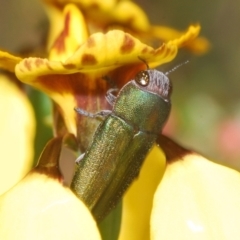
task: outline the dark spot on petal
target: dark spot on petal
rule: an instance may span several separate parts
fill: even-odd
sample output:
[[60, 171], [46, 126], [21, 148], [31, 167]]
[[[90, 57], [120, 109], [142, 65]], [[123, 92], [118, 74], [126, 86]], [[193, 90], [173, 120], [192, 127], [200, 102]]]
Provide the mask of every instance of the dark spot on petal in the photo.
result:
[[64, 31], [67, 36], [69, 32], [70, 18], [70, 13], [69, 11], [66, 15], [64, 26]]
[[123, 44], [120, 49], [123, 54], [131, 52], [133, 49], [135, 44], [133, 39], [127, 34], [126, 33], [123, 41]]
[[95, 65], [97, 62], [96, 57], [95, 59], [94, 55], [90, 54], [84, 54], [82, 57], [81, 63], [83, 64], [81, 65]]
[[141, 52], [143, 54], [147, 53], [148, 51], [148, 47], [144, 47]]
[[27, 70], [31, 71], [31, 60], [27, 60], [27, 58], [24, 62], [24, 66], [28, 69]]
[[64, 28], [62, 32], [61, 32], [59, 36], [55, 41], [52, 48], [55, 48], [59, 54], [65, 51], [65, 39], [69, 34], [69, 29], [70, 21], [71, 17], [69, 12], [68, 12], [65, 17]]
[[35, 64], [37, 68], [38, 67], [42, 65], [43, 63], [44, 65], [44, 60], [40, 58], [39, 58], [35, 60]]
[[72, 69], [76, 68], [76, 65], [71, 63], [69, 64], [64, 64], [63, 67], [67, 69]]

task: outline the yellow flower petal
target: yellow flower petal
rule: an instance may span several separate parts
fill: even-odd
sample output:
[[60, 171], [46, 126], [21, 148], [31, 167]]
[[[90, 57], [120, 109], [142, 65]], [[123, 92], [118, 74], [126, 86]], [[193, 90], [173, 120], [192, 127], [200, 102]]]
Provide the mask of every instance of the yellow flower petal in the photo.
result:
[[[100, 31], [105, 31], [111, 29], [121, 29], [132, 34], [141, 38], [145, 38], [151, 41], [152, 40], [156, 41], [156, 38], [162, 41], [166, 42], [172, 39], [178, 38], [184, 33], [177, 30], [164, 26], [154, 26], [150, 25], [148, 18], [144, 11], [137, 5], [131, 1], [125, 1], [107, 0], [109, 1], [91, 0], [86, 1], [78, 0], [44, 0], [50, 5], [57, 6], [62, 8], [68, 3], [73, 3], [77, 5], [80, 9], [84, 11], [86, 18], [86, 22], [87, 22], [91, 32], [92, 33]], [[184, 46], [196, 54], [202, 54], [206, 53], [209, 49], [210, 45], [209, 41], [203, 37], [198, 37], [192, 41], [185, 44]]]
[[84, 18], [80, 11], [78, 10], [76, 6], [72, 4], [68, 4], [64, 9], [63, 14], [64, 25], [63, 30], [59, 36], [55, 41], [50, 51], [49, 58], [50, 60], [55, 61], [53, 60], [60, 61], [64, 61], [73, 54], [80, 45], [87, 40], [88, 34]]
[[[200, 29], [192, 27], [185, 35], [180, 38], [165, 44], [158, 48], [154, 49], [142, 43], [137, 39], [128, 34], [118, 30], [109, 31], [107, 34], [97, 33], [93, 35], [83, 44], [79, 48], [73, 55], [64, 62], [50, 61], [46, 59], [34, 58], [25, 59], [16, 66], [16, 74], [20, 80], [37, 88], [48, 94], [58, 105], [59, 110], [64, 120], [67, 130], [71, 133], [77, 136], [77, 127], [82, 136], [88, 136], [80, 140], [85, 148], [88, 144], [91, 137], [90, 131], [92, 134], [98, 123], [87, 123], [81, 120], [81, 126], [77, 126], [76, 114], [73, 110], [74, 107], [78, 106], [89, 111], [99, 111], [99, 109], [106, 109], [107, 105], [104, 97], [106, 90], [106, 82], [101, 79], [106, 75], [115, 80], [121, 75], [127, 74], [122, 68], [124, 65], [137, 70], [136, 65], [145, 67], [140, 59], [147, 61], [151, 67], [170, 61], [174, 58], [177, 53], [177, 44], [182, 43], [195, 35]], [[120, 80], [125, 82], [131, 78], [122, 76]], [[95, 108], [91, 108], [91, 102], [94, 103]], [[126, 71], [133, 73], [132, 69]]]
[[112, 30], [105, 34], [101, 33], [97, 33], [90, 36], [86, 42], [82, 45], [79, 48], [75, 53], [64, 62], [48, 61], [47, 59], [33, 58], [27, 58], [20, 62], [16, 67], [16, 73], [19, 79], [29, 84], [34, 84], [34, 80], [40, 85], [36, 78], [42, 76], [49, 74], [67, 74], [79, 72], [97, 72], [101, 71], [100, 75], [125, 64], [138, 63], [142, 63], [139, 58], [143, 59], [150, 64], [151, 68], [172, 60], [177, 55], [177, 47], [195, 38], [198, 34], [200, 29], [199, 26], [195, 27], [191, 26], [185, 34], [179, 38], [162, 45], [159, 48], [155, 49], [147, 45], [142, 43], [137, 39], [128, 34], [118, 30]]
[[0, 51], [0, 68], [13, 72], [14, 72], [14, 71], [16, 64], [18, 64], [22, 59], [22, 58], [15, 56], [3, 51]]
[[79, 48], [77, 52], [64, 63], [65, 67], [71, 66], [71, 68], [84, 69], [81, 71], [96, 71], [103, 70], [104, 73], [113, 69], [121, 66], [125, 64], [142, 63], [139, 58], [143, 59], [148, 62], [151, 67], [159, 65], [172, 60], [176, 56], [177, 52], [177, 48], [175, 42], [173, 44], [172, 42], [161, 45], [159, 48], [155, 49], [141, 42], [137, 39], [133, 37], [129, 34], [123, 32], [119, 30], [111, 30], [107, 34], [97, 33], [91, 36], [85, 44]]
[[67, 136], [54, 138], [49, 141], [45, 147], [41, 155], [37, 166], [27, 176], [11, 189], [0, 197], [0, 239], [76, 239], [100, 239], [99, 233], [95, 221], [85, 205], [77, 199], [70, 189], [63, 187], [61, 183], [63, 179], [59, 169], [59, 162], [62, 151], [63, 145], [71, 142], [75, 138], [70, 135], [65, 135]]
[[114, 7], [118, 1], [119, 0], [104, 0], [106, 1], [98, 0], [44, 0], [44, 2], [61, 5], [64, 5], [68, 3], [73, 3], [87, 9], [90, 8], [98, 8], [96, 7], [103, 9], [110, 9]]
[[148, 30], [149, 26], [148, 18], [142, 9], [137, 5], [133, 2], [129, 1], [105, 0], [106, 1], [98, 0], [93, 1], [89, 0], [81, 1], [83, 0], [60, 0], [62, 1], [54, 0], [45, 0], [45, 2], [53, 4], [56, 3], [61, 6], [63, 6], [68, 3], [73, 3], [83, 10], [86, 16], [87, 20], [94, 21], [96, 25], [101, 25], [102, 29], [107, 29], [107, 26], [114, 24], [125, 26], [135, 31], [144, 31]]
[[0, 239], [9, 240], [20, 239], [29, 240], [36, 239], [41, 240], [50, 239], [67, 240], [65, 239], [77, 240], [82, 239], [91, 240], [96, 240], [101, 239], [95, 222], [93, 218], [85, 205], [79, 200], [75, 196], [69, 189], [64, 187], [56, 180], [50, 178], [43, 174], [35, 173], [30, 173], [30, 174], [9, 191], [0, 197]]
[[[183, 43], [179, 43], [178, 46], [181, 47], [186, 47], [196, 54], [202, 54], [206, 53], [209, 49], [210, 48], [210, 44], [208, 40], [206, 38], [202, 37], [197, 37], [197, 34], [194, 38], [192, 34], [192, 38], [189, 38], [189, 41], [184, 41]], [[171, 28], [163, 26], [152, 26], [150, 29], [150, 33], [154, 36], [165, 41], [170, 41], [171, 39], [175, 39], [180, 38], [183, 34], [184, 33]], [[195, 27], [200, 31], [200, 25], [196, 25]]]
[[197, 154], [191, 153], [186, 155], [180, 160], [168, 165], [166, 171], [154, 197], [154, 203], [151, 222], [151, 239], [177, 240], [182, 239], [186, 240], [203, 239], [216, 239], [221, 240], [230, 239], [238, 239], [240, 235], [240, 208], [239, 204], [240, 200], [240, 174], [235, 170], [216, 164]]
[[121, 240], [145, 240], [150, 239], [150, 218], [152, 206], [153, 198], [154, 194], [159, 183], [163, 175], [165, 168], [166, 161], [165, 157], [158, 147], [155, 146], [148, 156], [145, 160], [143, 165], [139, 176], [133, 183], [127, 191], [123, 199], [123, 208], [120, 234], [118, 239]]
[[[73, 109], [77, 105], [75, 97], [82, 88], [81, 84], [88, 84], [93, 90], [98, 84], [92, 80], [100, 79], [106, 75], [111, 76], [111, 71], [115, 70], [125, 65], [137, 64], [144, 65], [140, 59], [144, 59], [152, 67], [153, 67], [172, 60], [177, 55], [177, 45], [182, 44], [186, 41], [195, 37], [200, 28], [191, 27], [187, 33], [180, 38], [169, 42], [160, 46], [159, 48], [155, 49], [147, 45], [142, 43], [137, 39], [128, 34], [118, 30], [109, 31], [107, 34], [98, 33], [94, 34], [83, 44], [79, 48], [75, 53], [64, 62], [50, 61], [46, 59], [34, 58], [23, 59], [16, 67], [16, 74], [20, 80], [37, 88], [47, 93], [60, 107], [68, 130], [76, 136], [76, 116]], [[73, 75], [64, 76], [64, 74], [72, 74], [77, 73]]]
[[1, 114], [0, 123], [0, 195], [19, 181], [23, 177], [24, 177], [32, 166], [33, 162], [33, 148], [35, 132], [35, 120], [33, 110], [27, 98], [19, 88], [4, 75], [0, 75], [0, 116]]
[[[19, 79], [26, 83], [34, 86], [47, 93], [61, 108], [62, 114], [64, 117], [66, 126], [70, 132], [76, 135], [76, 125], [75, 114], [73, 109], [77, 104], [74, 98], [74, 92], [78, 91], [77, 88], [81, 89], [81, 81], [84, 81], [84, 78], [88, 78], [89, 83], [92, 77], [85, 77], [82, 75], [76, 75], [75, 80], [73, 75], [64, 77], [64, 75], [60, 76], [56, 74], [68, 74], [76, 72], [95, 72], [98, 76], [100, 78], [105, 75], [109, 71], [120, 66], [125, 63], [128, 62], [140, 61], [137, 56], [140, 53], [136, 50], [132, 57], [128, 51], [132, 52], [131, 49], [131, 42], [136, 39], [129, 38], [126, 34], [126, 42], [119, 46], [111, 43], [112, 47], [111, 49], [108, 44], [120, 37], [120, 40], [124, 40], [125, 33], [118, 31], [111, 31], [106, 36], [103, 34], [96, 34], [83, 45], [79, 49], [68, 61], [64, 63], [51, 61], [45, 59], [31, 58], [23, 60], [16, 68], [16, 73]], [[161, 49], [162, 49], [158, 55], [163, 57], [160, 61], [167, 61], [174, 57], [177, 51], [176, 47], [164, 45]], [[145, 45], [136, 40], [138, 48], [144, 49]], [[154, 49], [146, 47], [147, 52]], [[122, 54], [117, 51], [122, 47]], [[157, 51], [153, 52], [157, 55]], [[168, 57], [164, 57], [166, 53]], [[151, 53], [145, 53], [149, 55]]]
[[62, 31], [64, 27], [65, 22], [64, 19], [64, 15], [63, 11], [55, 6], [48, 4], [43, 4], [43, 6], [48, 17], [49, 23], [49, 27], [47, 43], [46, 49], [49, 51], [58, 37], [59, 37], [59, 35]]
[[122, 25], [132, 29], [136, 31], [147, 31], [150, 25], [147, 16], [143, 10], [137, 5], [133, 2], [129, 1], [118, 1], [116, 5], [111, 9], [104, 13], [105, 12], [101, 13], [105, 15], [105, 19], [103, 18], [104, 20], [110, 22], [108, 23], [114, 22]]

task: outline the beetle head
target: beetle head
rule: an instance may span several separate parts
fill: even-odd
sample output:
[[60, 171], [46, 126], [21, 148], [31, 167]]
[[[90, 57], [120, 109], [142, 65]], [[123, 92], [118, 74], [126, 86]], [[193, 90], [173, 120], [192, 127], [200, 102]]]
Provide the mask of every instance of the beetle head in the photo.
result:
[[171, 83], [168, 77], [163, 73], [157, 70], [153, 69], [149, 70], [144, 70], [137, 73], [134, 80], [138, 87], [144, 91], [150, 92], [157, 95], [162, 98], [166, 101], [169, 101], [170, 99], [171, 92], [172, 88]]

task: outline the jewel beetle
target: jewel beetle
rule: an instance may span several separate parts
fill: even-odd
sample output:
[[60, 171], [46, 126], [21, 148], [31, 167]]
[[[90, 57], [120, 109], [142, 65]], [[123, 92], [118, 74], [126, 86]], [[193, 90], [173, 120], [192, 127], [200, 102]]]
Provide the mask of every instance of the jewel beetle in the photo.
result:
[[171, 107], [170, 99], [171, 91], [171, 84], [166, 74], [154, 69], [141, 70], [136, 74], [135, 78], [123, 86], [116, 96], [114, 95], [115, 89], [108, 90], [106, 96], [107, 101], [112, 105], [112, 111], [104, 110], [95, 114], [90, 113], [78, 108], [74, 108], [78, 113], [85, 116], [90, 117], [104, 116], [105, 118], [98, 127], [94, 135], [92, 142], [80, 159], [72, 181], [71, 188], [80, 199], [82, 199], [92, 212], [96, 220], [101, 220], [114, 208], [132, 182], [138, 175], [142, 164], [146, 156], [153, 146], [165, 123], [168, 118]]

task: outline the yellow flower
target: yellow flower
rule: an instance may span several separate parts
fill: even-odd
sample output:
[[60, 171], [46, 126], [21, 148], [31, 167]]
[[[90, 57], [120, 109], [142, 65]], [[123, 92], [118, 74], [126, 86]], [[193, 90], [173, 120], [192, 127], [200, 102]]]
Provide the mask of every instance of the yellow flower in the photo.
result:
[[20, 180], [31, 168], [33, 163], [35, 127], [35, 120], [33, 110], [26, 96], [20, 88], [6, 75], [0, 73], [0, 113], [1, 117], [0, 132], [0, 155], [1, 153], [0, 162], [0, 195], [6, 191]]
[[[90, 112], [96, 112], [109, 107], [105, 100], [105, 94], [109, 86], [103, 77], [108, 76], [119, 89], [127, 82], [133, 78], [138, 71], [146, 68], [144, 61], [152, 68], [173, 60], [177, 53], [179, 48], [185, 46], [197, 53], [203, 53], [208, 49], [209, 45], [206, 39], [197, 37], [200, 30], [200, 25], [190, 26], [186, 32], [182, 33], [165, 27], [151, 26], [145, 14], [140, 8], [130, 1], [71, 1], [47, 1], [46, 7], [51, 21], [51, 28], [48, 43], [49, 55], [48, 59], [35, 57], [22, 59], [4, 52], [0, 52], [0, 67], [15, 73], [19, 80], [44, 92], [54, 101], [54, 131], [55, 137], [48, 143], [41, 156], [37, 167], [13, 188], [0, 197], [0, 231], [0, 238], [5, 239], [34, 239], [39, 232], [42, 239], [92, 239], [100, 239], [96, 224], [83, 203], [75, 197], [69, 189], [63, 186], [59, 181], [62, 177], [59, 171], [59, 160], [64, 138], [70, 133], [83, 153], [86, 149], [99, 122], [94, 120], [89, 121], [81, 116], [76, 117], [73, 108], [77, 106]], [[156, 147], [145, 162], [139, 177], [128, 191], [123, 200], [123, 215], [119, 239], [151, 239], [159, 239], [158, 234], [155, 230], [158, 219], [154, 221], [158, 207], [154, 196], [165, 170], [166, 160], [164, 154]], [[157, 38], [165, 41], [154, 49], [148, 45], [152, 40]]]
[[[62, 143], [62, 138], [55, 138], [48, 143], [43, 152], [39, 162], [38, 167], [31, 172], [15, 186], [6, 193], [0, 196], [0, 239], [10, 240], [19, 239], [76, 239], [96, 240], [101, 239], [96, 224], [86, 206], [67, 188], [62, 186], [60, 174], [58, 170], [58, 164]], [[48, 162], [45, 162], [47, 158]]]
[[124, 206], [119, 239], [130, 240], [150, 239], [155, 240], [164, 239], [169, 240], [182, 239], [186, 240], [205, 239], [238, 239], [240, 232], [238, 227], [240, 223], [240, 208], [239, 206], [240, 194], [238, 187], [240, 183], [240, 176], [239, 172], [212, 162], [197, 153], [185, 149], [166, 137], [160, 135], [158, 142], [166, 155], [167, 163], [165, 172], [163, 174], [164, 157], [160, 151], [155, 148], [155, 153], [151, 152], [156, 157], [150, 156], [146, 159], [141, 171], [139, 178], [134, 182], [128, 190], [123, 200]]
[[127, 191], [123, 199], [123, 209], [121, 223], [121, 227], [119, 235], [119, 240], [145, 240], [150, 239], [150, 223], [151, 215], [153, 204], [153, 198], [156, 190], [162, 178], [165, 171], [166, 163], [166, 159], [164, 154], [156, 145], [145, 160], [141, 170], [138, 178], [133, 183]]
[[167, 167], [164, 177], [155, 194], [151, 219], [151, 235], [153, 239], [180, 239], [179, 236], [183, 239], [238, 239], [240, 232], [238, 227], [240, 222], [240, 206], [239, 208], [240, 192], [237, 190], [240, 183], [240, 174], [236, 171], [212, 162], [200, 155], [194, 154], [185, 156], [183, 161], [179, 161], [172, 164]]
[[[60, 27], [59, 20], [62, 10], [68, 3], [73, 3], [81, 9], [84, 13], [86, 21], [88, 25], [88, 30], [90, 34], [98, 32], [106, 32], [112, 29], [119, 29], [132, 35], [145, 40], [150, 44], [158, 39], [164, 42], [178, 38], [184, 33], [165, 26], [155, 26], [151, 25], [145, 12], [137, 5], [133, 1], [117, 0], [110, 0], [106, 1], [96, 0], [85, 1], [79, 0], [44, 0], [51, 20], [51, 28], [49, 42], [48, 46], [51, 46], [58, 33]], [[203, 37], [197, 37], [191, 41], [186, 42], [182, 45], [192, 51], [196, 54], [203, 54], [207, 52], [210, 46], [209, 42]]]
[[[92, 35], [85, 41], [79, 36], [76, 26], [81, 26], [81, 29], [86, 28], [82, 21], [83, 17], [80, 11], [74, 5], [68, 4], [64, 10], [64, 29], [55, 42], [50, 52], [50, 59], [32, 58], [23, 59], [20, 63], [16, 65], [15, 73], [20, 80], [45, 92], [58, 104], [58, 108], [64, 120], [68, 132], [77, 135], [76, 113], [71, 109], [77, 106], [90, 112], [94, 112], [108, 107], [105, 100], [104, 96], [107, 89], [106, 81], [102, 79], [104, 75], [110, 77], [120, 87], [135, 75], [136, 72], [147, 67], [140, 59], [144, 59], [148, 63], [150, 67], [155, 67], [163, 63], [171, 61], [177, 55], [178, 46], [185, 44], [193, 39], [199, 34], [200, 26], [191, 26], [186, 33], [179, 38], [170, 41], [163, 44], [158, 48], [154, 49], [128, 34], [120, 30], [113, 30], [106, 33], [96, 33]], [[85, 132], [89, 121], [85, 122], [84, 119], [80, 123], [85, 127], [78, 126], [78, 130], [81, 131], [81, 135], [89, 136], [89, 132]], [[91, 102], [97, 102], [97, 104], [91, 104]], [[92, 125], [90, 131], [92, 133]]]

